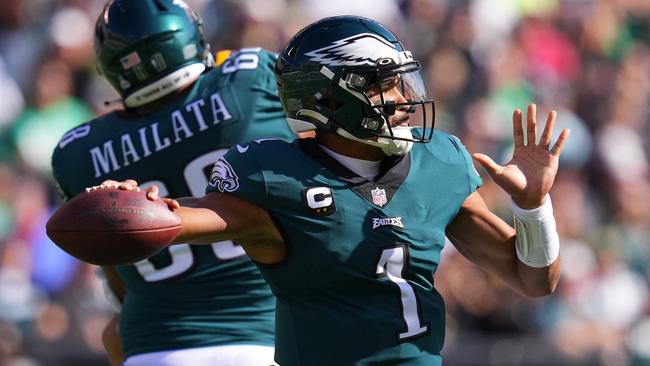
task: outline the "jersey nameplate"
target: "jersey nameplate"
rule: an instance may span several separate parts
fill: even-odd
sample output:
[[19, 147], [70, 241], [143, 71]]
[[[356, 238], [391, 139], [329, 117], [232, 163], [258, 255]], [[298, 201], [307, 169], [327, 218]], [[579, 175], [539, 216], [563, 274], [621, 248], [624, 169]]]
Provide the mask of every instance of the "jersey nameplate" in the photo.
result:
[[[228, 105], [221, 93], [229, 94], [227, 100], [233, 100], [230, 90], [223, 90], [220, 92], [216, 92], [203, 99], [197, 99], [180, 108], [170, 111], [168, 120], [154, 121], [136, 131], [131, 131], [89, 147], [88, 152], [93, 166], [94, 176], [96, 178], [111, 174], [125, 167], [191, 138], [195, 135], [208, 131], [210, 127], [234, 121], [239, 118], [239, 111], [237, 105]], [[76, 132], [75, 138], [79, 138], [84, 129]]]

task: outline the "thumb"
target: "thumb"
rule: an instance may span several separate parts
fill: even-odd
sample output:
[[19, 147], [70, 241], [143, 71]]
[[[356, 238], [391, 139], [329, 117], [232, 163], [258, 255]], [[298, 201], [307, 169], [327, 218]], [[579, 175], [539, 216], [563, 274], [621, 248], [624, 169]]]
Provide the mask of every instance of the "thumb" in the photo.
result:
[[503, 171], [503, 167], [496, 163], [488, 156], [484, 154], [477, 153], [472, 154], [472, 158], [480, 163], [487, 171], [491, 176], [499, 175]]

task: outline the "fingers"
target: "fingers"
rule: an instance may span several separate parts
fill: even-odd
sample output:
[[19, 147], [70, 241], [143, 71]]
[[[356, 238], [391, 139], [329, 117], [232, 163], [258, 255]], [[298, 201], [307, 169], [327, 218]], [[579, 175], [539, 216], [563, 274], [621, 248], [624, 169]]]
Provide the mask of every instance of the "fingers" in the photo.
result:
[[551, 111], [547, 118], [546, 124], [539, 143], [539, 146], [543, 147], [546, 149], [548, 149], [551, 143], [552, 133], [556, 119], [557, 114], [555, 111]]
[[495, 162], [488, 156], [484, 154], [479, 153], [475, 153], [471, 156], [482, 165], [488, 172], [492, 176], [500, 175], [503, 171], [503, 167]]
[[558, 138], [558, 139], [551, 150], [551, 154], [556, 157], [559, 157], [566, 141], [568, 138], [570, 134], [570, 130], [568, 128], [564, 128], [566, 129], [563, 129]]
[[515, 148], [523, 146], [524, 142], [523, 130], [522, 123], [522, 114], [521, 110], [517, 109], [513, 113], [513, 133]]
[[103, 181], [100, 185], [86, 188], [86, 192], [89, 192], [101, 189], [114, 188], [122, 190], [135, 191], [139, 191], [140, 189], [136, 181], [131, 179], [127, 179], [127, 180], [119, 182], [114, 180], [107, 180]]
[[89, 192], [101, 189], [112, 188], [118, 188], [120, 184], [120, 182], [112, 180], [105, 180], [99, 185], [94, 186], [85, 188], [85, 192]]
[[527, 144], [536, 144], [536, 104], [532, 103], [528, 105], [527, 114], [527, 134], [526, 138]]
[[132, 179], [127, 179], [126, 181], [120, 182], [117, 188], [122, 190], [135, 191], [139, 191], [140, 189], [136, 181]]
[[159, 198], [159, 187], [155, 185], [152, 185], [146, 188], [146, 195], [148, 199], [154, 201]]
[[179, 202], [173, 199], [167, 198], [163, 198], [163, 201], [167, 204], [170, 209], [175, 210], [179, 208], [180, 208], [180, 206]]

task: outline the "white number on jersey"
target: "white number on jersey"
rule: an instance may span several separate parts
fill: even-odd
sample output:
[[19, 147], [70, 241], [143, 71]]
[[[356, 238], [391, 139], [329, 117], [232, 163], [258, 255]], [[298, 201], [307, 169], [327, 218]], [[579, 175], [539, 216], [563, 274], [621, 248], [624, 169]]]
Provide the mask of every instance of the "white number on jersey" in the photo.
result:
[[400, 245], [396, 247], [388, 248], [383, 250], [376, 268], [376, 274], [386, 276], [392, 282], [399, 287], [401, 296], [402, 312], [402, 317], [406, 326], [406, 331], [399, 333], [399, 340], [405, 340], [410, 339], [429, 331], [429, 325], [421, 323], [419, 316], [418, 305], [414, 289], [403, 277], [408, 251], [406, 245]]
[[258, 54], [261, 50], [261, 48], [241, 48], [237, 53], [230, 57], [225, 61], [221, 67], [223, 74], [231, 73], [241, 69], [256, 69], [259, 65], [259, 56]]

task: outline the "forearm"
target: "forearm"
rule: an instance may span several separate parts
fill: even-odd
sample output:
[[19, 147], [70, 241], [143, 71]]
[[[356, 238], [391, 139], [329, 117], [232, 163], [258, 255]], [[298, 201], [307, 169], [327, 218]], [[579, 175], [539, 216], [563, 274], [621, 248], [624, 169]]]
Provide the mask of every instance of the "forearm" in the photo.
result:
[[559, 256], [552, 264], [546, 267], [536, 268], [528, 266], [517, 259], [516, 269], [517, 273], [516, 278], [519, 280], [518, 291], [528, 296], [535, 297], [544, 296], [552, 293], [555, 289], [560, 277], [561, 262]]
[[480, 195], [474, 193], [465, 203], [457, 216], [447, 229], [447, 236], [460, 252], [471, 261], [483, 269], [496, 275], [516, 291], [529, 296], [541, 296], [552, 292], [556, 285], [559, 278], [560, 266], [559, 260], [555, 261], [550, 265], [534, 268], [522, 262], [517, 254], [516, 245], [517, 236], [513, 227], [488, 210]]
[[532, 209], [522, 209], [512, 200], [510, 206], [513, 213], [516, 236], [515, 244], [518, 261], [517, 271], [525, 287], [536, 294], [544, 295], [552, 292], [559, 279], [560, 271], [559, 251], [560, 245], [550, 196], [547, 195], [540, 206]]
[[173, 243], [210, 244], [218, 241], [233, 240], [243, 244], [253, 242], [283, 242], [282, 238], [270, 217], [266, 211], [248, 202], [229, 194], [212, 193], [200, 198], [183, 198], [178, 200], [180, 207], [174, 211], [182, 218], [182, 229], [178, 236], [174, 239]]
[[215, 212], [207, 208], [200, 207], [201, 202], [199, 198], [182, 198], [177, 200], [182, 207], [175, 210], [176, 214], [181, 217], [182, 223], [182, 230], [176, 237], [173, 242], [175, 244], [181, 243], [204, 244], [208, 244], [228, 239], [224, 233], [226, 226], [226, 222]]

